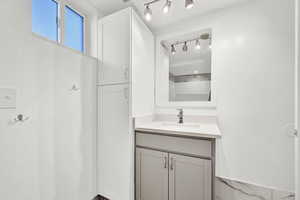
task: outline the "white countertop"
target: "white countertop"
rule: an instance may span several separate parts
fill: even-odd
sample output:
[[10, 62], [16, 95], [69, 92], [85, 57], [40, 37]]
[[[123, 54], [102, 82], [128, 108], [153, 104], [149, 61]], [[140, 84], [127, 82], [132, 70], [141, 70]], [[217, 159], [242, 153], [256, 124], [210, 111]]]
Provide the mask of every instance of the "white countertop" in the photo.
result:
[[165, 119], [163, 120], [158, 120], [153, 118], [147, 117], [149, 118], [136, 118], [135, 121], [135, 130], [138, 131], [146, 132], [163, 134], [181, 136], [195, 137], [204, 138], [219, 138], [221, 137], [221, 133], [217, 124], [217, 120], [203, 120], [203, 117], [198, 121], [194, 119], [192, 122], [186, 122], [182, 124], [175, 123], [177, 122], [175, 121], [169, 121]]

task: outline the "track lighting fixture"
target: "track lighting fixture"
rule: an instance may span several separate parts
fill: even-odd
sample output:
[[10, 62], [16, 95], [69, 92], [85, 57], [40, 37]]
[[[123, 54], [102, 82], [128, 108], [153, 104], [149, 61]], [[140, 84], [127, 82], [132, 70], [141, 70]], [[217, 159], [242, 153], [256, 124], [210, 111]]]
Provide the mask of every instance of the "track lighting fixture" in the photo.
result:
[[185, 0], [185, 8], [187, 9], [191, 9], [194, 5], [194, 4], [193, 0]]
[[186, 52], [188, 51], [187, 41], [185, 41], [182, 49], [185, 53]]
[[200, 50], [201, 49], [200, 40], [198, 38], [196, 41], [195, 48], [196, 50]]
[[163, 8], [163, 12], [166, 13], [168, 13], [171, 7], [171, 0], [166, 0], [166, 2]]
[[171, 45], [171, 53], [172, 55], [176, 54], [176, 46], [179, 45], [183, 45], [182, 47], [182, 51], [185, 52], [189, 51], [188, 50], [188, 43], [192, 43], [195, 42], [195, 50], [200, 50], [201, 48], [201, 42], [199, 41], [209, 40], [208, 48], [212, 48], [211, 46], [212, 42], [211, 37], [209, 33], [205, 33], [199, 36], [200, 37], [190, 39], [188, 40], [178, 41], [172, 44]]
[[[144, 15], [146, 20], [149, 21], [152, 19], [152, 11], [150, 7], [150, 5], [154, 4], [155, 3], [162, 1], [160, 0], [149, 0], [149, 2], [146, 2], [144, 5], [145, 9], [144, 11]], [[172, 0], [165, 0], [166, 2], [163, 7], [162, 9], [163, 13], [168, 13], [170, 10], [172, 2]], [[185, 8], [188, 9], [192, 8], [194, 5], [194, 0], [185, 0]]]
[[174, 44], [172, 44], [171, 47], [171, 51], [172, 55], [175, 55], [176, 54], [176, 50]]
[[144, 13], [145, 18], [147, 21], [151, 21], [152, 17], [152, 11], [150, 7], [150, 5], [146, 5], [146, 7]]

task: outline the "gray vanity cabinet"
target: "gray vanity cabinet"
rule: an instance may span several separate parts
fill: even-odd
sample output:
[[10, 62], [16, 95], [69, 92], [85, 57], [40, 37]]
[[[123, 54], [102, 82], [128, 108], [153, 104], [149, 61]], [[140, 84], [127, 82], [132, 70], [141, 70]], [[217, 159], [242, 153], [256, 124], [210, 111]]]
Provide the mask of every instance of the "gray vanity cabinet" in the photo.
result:
[[151, 134], [136, 132], [136, 139], [136, 200], [212, 200], [213, 192], [213, 185], [214, 169], [213, 165], [214, 153], [214, 141], [185, 138]]
[[137, 187], [136, 194], [137, 200], [168, 200], [168, 153], [167, 153], [139, 148], [137, 148], [136, 153], [136, 180], [138, 188]]
[[185, 156], [178, 155], [174, 154], [170, 154], [170, 161], [169, 184], [169, 200], [211, 200], [211, 185], [212, 187], [211, 180], [211, 161], [202, 159]]

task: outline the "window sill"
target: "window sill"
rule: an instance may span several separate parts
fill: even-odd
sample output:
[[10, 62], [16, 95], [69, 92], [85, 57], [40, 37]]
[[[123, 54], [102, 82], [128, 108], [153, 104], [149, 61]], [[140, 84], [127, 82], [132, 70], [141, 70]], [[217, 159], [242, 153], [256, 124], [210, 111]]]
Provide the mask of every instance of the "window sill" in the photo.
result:
[[39, 40], [47, 42], [55, 45], [56, 46], [66, 49], [67, 49], [74, 53], [84, 56], [89, 57], [94, 59], [98, 59], [94, 57], [89, 55], [84, 52], [79, 51], [72, 48], [66, 46], [62, 44], [55, 41], [51, 40], [47, 38], [37, 34], [33, 32], [32, 33], [33, 38], [35, 38]]

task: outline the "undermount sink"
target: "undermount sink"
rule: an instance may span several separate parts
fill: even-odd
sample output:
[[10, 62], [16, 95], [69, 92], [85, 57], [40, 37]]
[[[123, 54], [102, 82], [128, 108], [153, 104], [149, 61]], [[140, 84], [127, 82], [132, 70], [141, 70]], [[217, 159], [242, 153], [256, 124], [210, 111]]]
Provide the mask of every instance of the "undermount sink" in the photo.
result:
[[184, 128], [200, 128], [200, 125], [199, 124], [191, 123], [184, 123], [182, 124], [174, 122], [163, 122], [162, 125], [164, 126], [171, 127], [175, 127], [179, 128], [177, 127]]

